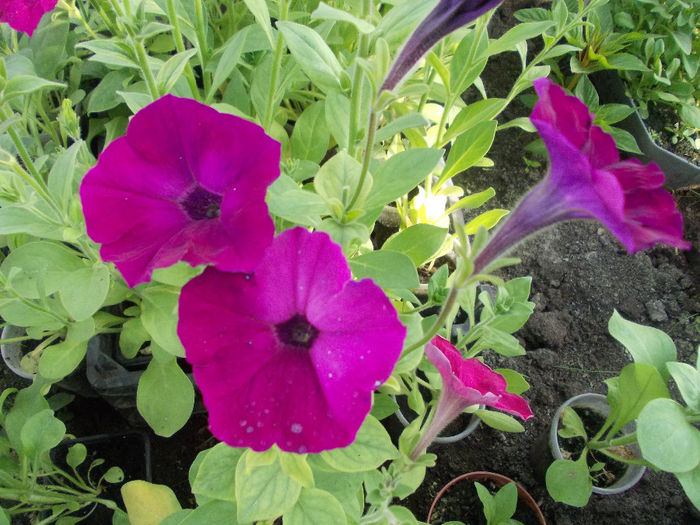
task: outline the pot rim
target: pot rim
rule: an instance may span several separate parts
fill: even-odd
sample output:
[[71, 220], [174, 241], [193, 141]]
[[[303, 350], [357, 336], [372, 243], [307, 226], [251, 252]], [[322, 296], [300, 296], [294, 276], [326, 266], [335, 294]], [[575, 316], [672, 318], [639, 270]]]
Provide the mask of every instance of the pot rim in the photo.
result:
[[546, 520], [538, 504], [526, 489], [519, 483], [506, 476], [500, 474], [487, 471], [475, 471], [460, 475], [453, 479], [441, 488], [441, 489], [435, 497], [430, 507], [426, 521], [429, 525], [434, 510], [438, 502], [447, 490], [457, 483], [464, 480], [468, 480], [473, 482], [486, 480], [491, 481], [499, 487], [499, 488], [511, 482], [515, 483], [518, 495], [518, 499], [523, 501], [536, 515], [538, 520], [541, 525], [546, 525]]
[[[558, 431], [560, 419], [565, 407], [583, 407], [598, 411], [606, 418], [609, 413], [609, 407], [606, 396], [596, 393], [588, 392], [571, 397], [559, 406], [554, 415], [549, 430], [549, 448], [553, 459], [563, 459], [558, 440]], [[627, 491], [639, 482], [646, 472], [646, 466], [635, 464], [626, 464], [627, 468], [623, 476], [611, 486], [605, 487], [598, 487], [593, 485], [592, 491], [596, 494], [607, 495], [617, 494]], [[632, 433], [636, 427], [635, 421], [631, 421], [622, 428]], [[641, 458], [641, 454], [638, 445], [631, 445], [632, 450]]]

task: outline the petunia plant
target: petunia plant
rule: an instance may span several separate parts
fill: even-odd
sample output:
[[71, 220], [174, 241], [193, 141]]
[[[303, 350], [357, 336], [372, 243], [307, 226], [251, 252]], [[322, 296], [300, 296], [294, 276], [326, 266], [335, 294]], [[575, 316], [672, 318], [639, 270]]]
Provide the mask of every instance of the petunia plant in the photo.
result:
[[[88, 347], [148, 361], [135, 389], [137, 411], [158, 435], [169, 437], [183, 427], [193, 410], [196, 386], [217, 444], [199, 454], [189, 473], [197, 508], [182, 509], [167, 489], [142, 482], [125, 485], [124, 506], [114, 517], [138, 523], [144, 507], [158, 509], [165, 525], [191, 521], [318, 523], [418, 523], [408, 509], [394, 503], [415, 491], [435, 459], [430, 444], [449, 423], [468, 410], [496, 429], [518, 432], [533, 414], [526, 400], [527, 381], [514, 370], [487, 367], [490, 352], [514, 358], [526, 352], [514, 334], [533, 312], [529, 277], [505, 281], [493, 272], [516, 261], [504, 255], [525, 237], [560, 220], [599, 219], [632, 253], [661, 242], [685, 249], [681, 220], [657, 167], [620, 159], [613, 139], [595, 125], [585, 105], [545, 78], [551, 72], [545, 61], [565, 52], [552, 38], [530, 59], [526, 41], [548, 31], [561, 36], [579, 25], [603, 0], [583, 2], [568, 16], [520, 24], [497, 39], [489, 38], [488, 22], [499, 1], [324, 2], [300, 0], [226, 2], [171, 0], [79, 0], [57, 3], [51, 15], [38, 19], [50, 2], [5, 2], [31, 11], [0, 10], [1, 19], [27, 35], [3, 27], [0, 72], [0, 228], [5, 249], [0, 267], [0, 317], [27, 332], [15, 340], [37, 342], [24, 361], [39, 381], [57, 382], [82, 368]], [[470, 168], [499, 162], [487, 156], [498, 129], [516, 126], [539, 131], [550, 153], [550, 172], [513, 210], [478, 211], [495, 194], [492, 188], [461, 188], [453, 179]], [[505, 98], [489, 98], [479, 76], [488, 62], [504, 52], [518, 52], [523, 69]], [[533, 84], [540, 99], [530, 119], [496, 122], [510, 103]], [[395, 398], [413, 411], [413, 422], [392, 439], [382, 422], [399, 410]], [[471, 87], [482, 99], [467, 104], [461, 96]], [[476, 210], [465, 224], [462, 210]]]

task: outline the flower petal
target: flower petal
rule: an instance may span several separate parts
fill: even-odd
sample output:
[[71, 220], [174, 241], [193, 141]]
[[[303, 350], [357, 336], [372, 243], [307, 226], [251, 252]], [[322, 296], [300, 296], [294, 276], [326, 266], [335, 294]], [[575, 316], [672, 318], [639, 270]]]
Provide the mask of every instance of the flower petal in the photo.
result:
[[7, 23], [15, 30], [25, 32], [30, 38], [37, 27], [42, 17], [45, 13], [54, 9], [58, 0], [0, 0], [0, 21]]

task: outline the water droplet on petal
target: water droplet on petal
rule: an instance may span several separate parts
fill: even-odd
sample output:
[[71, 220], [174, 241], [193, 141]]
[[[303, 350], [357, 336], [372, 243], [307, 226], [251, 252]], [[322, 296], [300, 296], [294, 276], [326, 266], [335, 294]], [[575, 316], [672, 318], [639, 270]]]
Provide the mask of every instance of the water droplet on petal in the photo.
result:
[[306, 447], [302, 445], [298, 448], [298, 452], [299, 454], [303, 454], [307, 452], [307, 447]]
[[332, 373], [328, 373], [328, 377], [331, 378], [333, 377], [333, 374]]
[[239, 421], [240, 426], [244, 426], [248, 423], [247, 422], [246, 420], [240, 420], [240, 423]]
[[254, 430], [255, 429], [251, 426], [249, 426], [246, 428], [246, 432], [248, 433], [252, 433]]
[[303, 428], [301, 424], [296, 423], [291, 425], [291, 429], [292, 433], [298, 434], [302, 432]]
[[375, 380], [374, 386], [377, 387], [381, 385], [381, 382], [377, 380], [376, 382]]

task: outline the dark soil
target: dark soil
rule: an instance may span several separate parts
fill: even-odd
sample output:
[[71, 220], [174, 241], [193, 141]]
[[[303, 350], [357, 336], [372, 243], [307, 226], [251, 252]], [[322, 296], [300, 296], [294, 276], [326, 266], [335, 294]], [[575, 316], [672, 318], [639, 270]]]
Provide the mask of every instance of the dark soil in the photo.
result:
[[[690, 190], [676, 194], [678, 207], [684, 214], [685, 238], [694, 244], [686, 253], [663, 245], [631, 256], [599, 222], [578, 220], [557, 225], [523, 242], [511, 253], [523, 262], [501, 273], [507, 279], [530, 274], [533, 278], [531, 299], [538, 305], [529, 322], [516, 334], [528, 352], [524, 357], [506, 358], [488, 352], [483, 356], [491, 367], [510, 367], [525, 375], [532, 388], [523, 394], [536, 416], [525, 423], [525, 433], [507, 434], [481, 425], [477, 431], [458, 444], [432, 446], [429, 450], [438, 454], [437, 466], [429, 470], [421, 490], [405, 501], [419, 519], [425, 519], [433, 498], [444, 484], [462, 473], [483, 470], [501, 473], [523, 484], [540, 504], [548, 523], [559, 525], [628, 524], [632, 525], [687, 524], [700, 523], [700, 515], [692, 507], [675, 477], [668, 473], [648, 471], [635, 488], [623, 494], [614, 496], [593, 495], [587, 507], [576, 508], [552, 501], [531, 463], [531, 448], [546, 432], [557, 407], [571, 396], [586, 392], [606, 393], [605, 379], [614, 376], [633, 359], [607, 332], [607, 322], [615, 308], [628, 320], [665, 330], [676, 343], [679, 361], [695, 364], [700, 337], [700, 302], [697, 289], [700, 282], [700, 195]], [[523, 157], [534, 158], [523, 149], [537, 137], [514, 128], [499, 132], [488, 156], [496, 163], [492, 169], [471, 168], [458, 183], [470, 192], [479, 192], [491, 186], [497, 191], [489, 206], [511, 209], [525, 192], [545, 176], [544, 167], [529, 169]], [[506, 53], [490, 64], [482, 76], [489, 96], [504, 96], [521, 65], [516, 53]], [[505, 2], [492, 19], [496, 36], [512, 25], [513, 3], [518, 9], [534, 2]], [[516, 101], [501, 115], [500, 123], [529, 114], [529, 109]]]
[[[493, 367], [510, 367], [525, 375], [532, 388], [524, 394], [536, 416], [525, 424], [525, 433], [507, 434], [482, 425], [470, 436], [457, 444], [435, 445], [428, 450], [438, 454], [437, 466], [429, 470], [420, 491], [401, 502], [411, 508], [418, 519], [425, 520], [432, 500], [443, 485], [462, 473], [480, 470], [499, 472], [523, 484], [539, 503], [550, 525], [647, 525], [700, 523], [700, 518], [687, 499], [675, 477], [666, 473], [648, 471], [637, 486], [618, 496], [592, 496], [589, 505], [579, 509], [552, 501], [530, 462], [531, 448], [546, 431], [556, 408], [569, 397], [584, 392], [606, 393], [604, 380], [617, 374], [631, 359], [626, 350], [608, 335], [607, 322], [615, 308], [627, 319], [664, 330], [675, 340], [679, 360], [695, 364], [700, 340], [700, 301], [697, 293], [700, 274], [700, 195], [689, 190], [675, 195], [685, 220], [685, 239], [693, 242], [692, 250], [685, 252], [661, 246], [631, 256], [601, 224], [587, 220], [560, 224], [522, 243], [513, 252], [523, 263], [501, 273], [506, 279], [530, 274], [533, 278], [531, 299], [537, 304], [534, 315], [517, 335], [528, 352], [526, 356], [507, 358], [486, 352], [486, 363]], [[544, 168], [528, 168], [523, 156], [533, 159], [523, 148], [537, 137], [515, 128], [498, 132], [489, 156], [496, 164], [492, 169], [473, 168], [458, 182], [471, 193], [493, 186], [498, 194], [488, 205], [512, 209], [522, 195], [544, 177]], [[213, 445], [204, 416], [199, 414], [169, 440], [151, 435], [154, 483], [166, 483], [174, 489], [183, 507], [194, 506], [186, 474], [197, 452]], [[86, 415], [96, 421], [67, 426], [79, 435], [124, 429], [123, 419], [106, 405], [70, 408], [75, 414]], [[502, 96], [521, 66], [516, 53], [506, 53], [490, 64], [483, 76], [489, 96]], [[514, 1], [504, 3], [494, 16], [495, 37], [513, 24], [512, 9], [532, 6], [537, 1]], [[501, 123], [528, 114], [529, 110], [516, 101], [501, 115]], [[28, 385], [2, 367], [0, 385], [21, 387]]]

